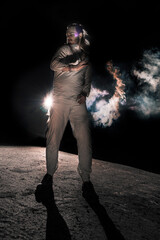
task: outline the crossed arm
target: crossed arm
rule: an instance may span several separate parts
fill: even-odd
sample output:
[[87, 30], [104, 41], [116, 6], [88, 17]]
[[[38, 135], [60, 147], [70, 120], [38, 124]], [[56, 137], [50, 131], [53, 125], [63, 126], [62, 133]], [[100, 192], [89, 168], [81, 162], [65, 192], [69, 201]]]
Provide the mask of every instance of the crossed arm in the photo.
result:
[[[72, 71], [73, 72], [74, 71], [78, 71], [87, 66], [87, 61], [81, 61], [78, 65], [74, 66], [68, 66], [63, 68], [62, 71], [65, 72]], [[77, 97], [77, 101], [80, 105], [81, 104], [85, 103], [86, 99], [86, 96], [82, 94], [79, 94]]]
[[85, 103], [86, 99], [86, 98], [88, 95], [90, 90], [91, 80], [89, 72], [90, 72], [88, 69], [91, 69], [86, 66], [90, 65], [89, 64], [87, 59], [82, 60], [79, 64], [75, 65], [73, 65], [63, 62], [62, 59], [66, 59], [65, 58], [67, 55], [66, 47], [67, 46], [63, 47], [56, 53], [51, 62], [50, 67], [52, 71], [72, 72], [75, 72], [80, 70], [84, 68], [84, 67], [87, 67], [86, 73], [85, 74], [85, 83], [84, 88], [82, 92], [82, 93], [77, 96], [77, 101], [80, 105], [81, 104]]
[[73, 64], [72, 66], [70, 65], [63, 68], [62, 69], [63, 72], [74, 71], [78, 71], [87, 66], [88, 62], [84, 60], [85, 61], [82, 61], [78, 64], [74, 66]]

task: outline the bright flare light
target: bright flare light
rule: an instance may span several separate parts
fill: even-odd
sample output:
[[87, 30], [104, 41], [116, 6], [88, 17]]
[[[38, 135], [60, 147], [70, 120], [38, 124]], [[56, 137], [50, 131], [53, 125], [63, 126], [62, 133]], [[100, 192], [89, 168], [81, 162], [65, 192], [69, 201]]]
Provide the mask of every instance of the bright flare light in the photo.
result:
[[50, 94], [47, 94], [45, 98], [44, 97], [43, 107], [47, 110], [49, 111], [52, 106], [53, 102], [53, 100], [52, 93], [48, 93]]

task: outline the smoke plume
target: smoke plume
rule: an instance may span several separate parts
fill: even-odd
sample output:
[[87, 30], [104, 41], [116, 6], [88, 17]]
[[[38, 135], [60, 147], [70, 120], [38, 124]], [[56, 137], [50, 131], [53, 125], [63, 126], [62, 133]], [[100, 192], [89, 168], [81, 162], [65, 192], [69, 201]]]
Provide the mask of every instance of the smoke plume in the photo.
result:
[[92, 86], [91, 91], [91, 92], [88, 99], [87, 100], [87, 107], [91, 113], [94, 121], [95, 126], [100, 126], [104, 127], [111, 126], [112, 122], [117, 119], [120, 116], [119, 107], [122, 102], [125, 101], [125, 94], [124, 90], [125, 86], [122, 82], [122, 80], [120, 77], [120, 73], [118, 68], [114, 67], [113, 66], [112, 62], [108, 62], [107, 65], [107, 69], [112, 76], [113, 76], [114, 80], [116, 80], [115, 91], [112, 97], [107, 101], [104, 97], [109, 94], [106, 90], [101, 91], [97, 89]]
[[144, 116], [149, 116], [156, 115], [160, 113], [160, 52], [156, 49], [151, 49], [153, 50], [148, 50], [144, 51], [144, 54], [137, 67], [133, 67], [133, 76], [137, 78], [138, 84], [137, 88], [137, 92], [135, 95], [134, 99], [136, 106], [135, 110]]

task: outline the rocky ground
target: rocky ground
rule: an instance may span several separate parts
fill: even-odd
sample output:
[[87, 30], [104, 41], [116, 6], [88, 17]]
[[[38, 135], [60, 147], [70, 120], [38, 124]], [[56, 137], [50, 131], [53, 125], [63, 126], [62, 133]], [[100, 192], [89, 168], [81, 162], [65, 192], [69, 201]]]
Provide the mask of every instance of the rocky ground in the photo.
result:
[[55, 174], [53, 187], [55, 196], [55, 205], [53, 209], [47, 212], [46, 207], [40, 204], [35, 201], [34, 192], [36, 186], [41, 180], [45, 172], [45, 148], [41, 147], [8, 147], [0, 146], [0, 212], [1, 216], [0, 231], [0, 239], [5, 240], [15, 239], [26, 240], [42, 240], [46, 239], [46, 233], [56, 237], [47, 239], [98, 240], [113, 239], [114, 233], [117, 232], [117, 239], [134, 240], [160, 240], [160, 176], [157, 174], [118, 164], [93, 159], [93, 171], [91, 177], [93, 183], [96, 191], [100, 199], [100, 205], [96, 208], [87, 203], [81, 195], [81, 180], [77, 172], [77, 168], [78, 160], [76, 155], [60, 152], [59, 155], [59, 168]]

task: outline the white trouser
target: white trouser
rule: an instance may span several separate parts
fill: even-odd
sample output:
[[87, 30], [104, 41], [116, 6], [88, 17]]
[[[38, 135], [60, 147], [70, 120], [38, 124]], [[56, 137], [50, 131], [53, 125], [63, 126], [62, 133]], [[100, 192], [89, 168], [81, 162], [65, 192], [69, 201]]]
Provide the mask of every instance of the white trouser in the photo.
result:
[[46, 158], [47, 170], [48, 174], [53, 175], [58, 167], [58, 156], [59, 146], [66, 126], [69, 119], [71, 125], [74, 136], [77, 140], [78, 154], [79, 162], [78, 167], [78, 171], [83, 181], [89, 181], [90, 177], [92, 161], [92, 152], [90, 132], [88, 114], [86, 107], [86, 104], [80, 104], [73, 100], [68, 100], [64, 99], [66, 100], [61, 100], [54, 102], [53, 107], [50, 112], [50, 119], [48, 123], [48, 129], [46, 133], [47, 142], [46, 143]]

